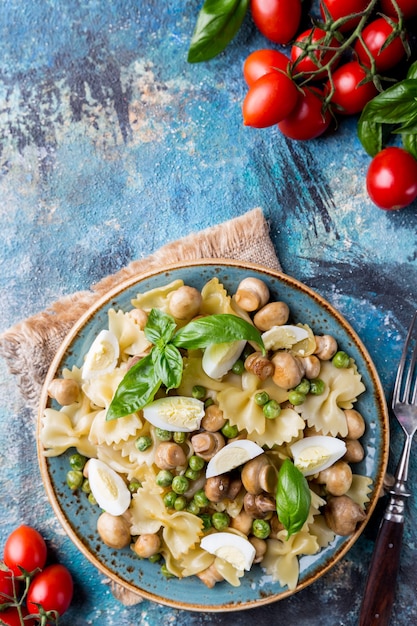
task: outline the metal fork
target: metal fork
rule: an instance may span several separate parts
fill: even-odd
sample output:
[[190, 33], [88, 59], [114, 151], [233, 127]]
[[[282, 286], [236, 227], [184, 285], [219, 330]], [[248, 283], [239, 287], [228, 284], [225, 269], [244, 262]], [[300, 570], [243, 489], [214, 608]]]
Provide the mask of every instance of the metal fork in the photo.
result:
[[404, 525], [405, 502], [410, 493], [407, 489], [408, 467], [412, 440], [417, 428], [417, 388], [416, 371], [417, 349], [417, 311], [416, 311], [409, 329], [396, 376], [392, 400], [392, 409], [406, 436], [403, 449], [395, 475], [395, 483], [389, 492], [390, 498], [379, 528], [370, 565], [361, 608], [359, 626], [388, 626], [394, 600]]

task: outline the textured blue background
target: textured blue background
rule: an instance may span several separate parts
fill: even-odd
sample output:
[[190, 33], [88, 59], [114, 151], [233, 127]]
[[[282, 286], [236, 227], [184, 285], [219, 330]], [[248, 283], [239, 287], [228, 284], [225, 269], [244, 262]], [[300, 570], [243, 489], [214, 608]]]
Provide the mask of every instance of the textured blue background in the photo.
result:
[[[63, 295], [84, 288], [134, 259], [146, 256], [166, 242], [261, 206], [271, 223], [271, 235], [285, 271], [317, 290], [343, 313], [367, 345], [389, 395], [406, 327], [417, 304], [417, 203], [397, 213], [381, 212], [367, 198], [364, 182], [369, 159], [356, 137], [356, 119], [345, 120], [325, 137], [304, 144], [287, 141], [276, 129], [256, 130], [243, 127], [240, 108], [245, 92], [241, 63], [251, 51], [267, 45], [248, 17], [237, 37], [224, 54], [208, 63], [189, 66], [185, 57], [201, 1], [111, 0], [2, 0], [0, 15], [0, 224], [0, 331], [39, 311]], [[377, 519], [337, 568], [312, 587], [281, 603], [245, 613], [203, 615], [168, 609], [148, 602], [127, 609], [114, 600], [105, 582], [64, 535], [45, 497], [37, 465], [33, 428], [28, 425], [28, 412], [18, 393], [15, 379], [1, 366], [0, 447], [1, 478], [0, 541], [20, 522], [35, 524], [45, 536], [53, 553], [73, 570], [77, 589], [74, 604], [61, 623], [77, 626], [91, 625], [224, 624], [274, 623], [279, 619], [289, 625], [316, 626], [318, 617], [324, 626], [355, 626]], [[417, 576], [414, 565], [417, 505], [415, 495], [410, 498], [393, 626], [417, 623]], [[392, 459], [397, 460], [403, 438], [393, 423]], [[417, 467], [413, 458], [409, 481], [417, 482]]]

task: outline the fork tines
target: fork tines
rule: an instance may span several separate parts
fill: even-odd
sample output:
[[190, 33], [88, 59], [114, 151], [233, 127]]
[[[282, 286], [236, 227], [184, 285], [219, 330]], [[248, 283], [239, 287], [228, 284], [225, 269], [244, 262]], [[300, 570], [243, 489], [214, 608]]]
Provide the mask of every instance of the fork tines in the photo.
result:
[[416, 370], [417, 352], [417, 310], [414, 315], [408, 331], [396, 377], [393, 394], [393, 407], [399, 403], [408, 404], [416, 404], [417, 400], [417, 374]]

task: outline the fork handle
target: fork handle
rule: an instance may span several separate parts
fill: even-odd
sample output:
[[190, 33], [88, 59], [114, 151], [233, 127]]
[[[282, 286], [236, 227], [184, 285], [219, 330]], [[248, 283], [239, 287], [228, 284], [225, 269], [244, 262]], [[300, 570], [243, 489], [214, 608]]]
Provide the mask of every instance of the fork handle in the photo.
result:
[[396, 582], [399, 566], [404, 525], [404, 521], [394, 521], [384, 518], [381, 523], [376, 540], [373, 554], [370, 565], [361, 608], [359, 626], [389, 626], [390, 618], [395, 595]]

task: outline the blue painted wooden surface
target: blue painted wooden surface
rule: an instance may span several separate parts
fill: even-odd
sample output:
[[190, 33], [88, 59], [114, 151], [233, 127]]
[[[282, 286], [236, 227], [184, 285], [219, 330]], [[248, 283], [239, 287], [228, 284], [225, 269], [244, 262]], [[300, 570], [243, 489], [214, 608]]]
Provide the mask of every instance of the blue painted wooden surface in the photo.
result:
[[[104, 2], [96, 0], [3, 0], [0, 13], [0, 169], [1, 270], [0, 277], [0, 331], [44, 308], [62, 295], [84, 288], [134, 259], [147, 255], [166, 242], [261, 206], [271, 223], [271, 234], [285, 271], [317, 290], [344, 314], [366, 344], [379, 371], [386, 393], [390, 392], [405, 330], [417, 303], [417, 204], [397, 213], [381, 212], [367, 199], [364, 182], [369, 161], [356, 136], [356, 119], [343, 121], [338, 130], [307, 144], [289, 142], [275, 129], [259, 131], [243, 127], [240, 107], [245, 91], [241, 65], [249, 52], [266, 45], [248, 18], [228, 52], [207, 64], [188, 65], [185, 56], [201, 1], [115, 0]], [[37, 464], [33, 428], [28, 427], [28, 412], [17, 391], [16, 380], [1, 366], [0, 447], [1, 479], [0, 542], [19, 523], [33, 523], [45, 536], [51, 549], [74, 573], [76, 588], [75, 602], [61, 624], [112, 626], [186, 624], [259, 624], [282, 623], [307, 626], [355, 626], [378, 516], [345, 559], [317, 584], [280, 603], [244, 613], [203, 615], [170, 609], [148, 602], [127, 609], [114, 599], [104, 581], [64, 535], [44, 495]], [[393, 626], [417, 623], [415, 554], [417, 502], [414, 494], [410, 498]], [[403, 437], [392, 423], [392, 463], [398, 458]], [[417, 465], [413, 454], [409, 481], [417, 482]]]

